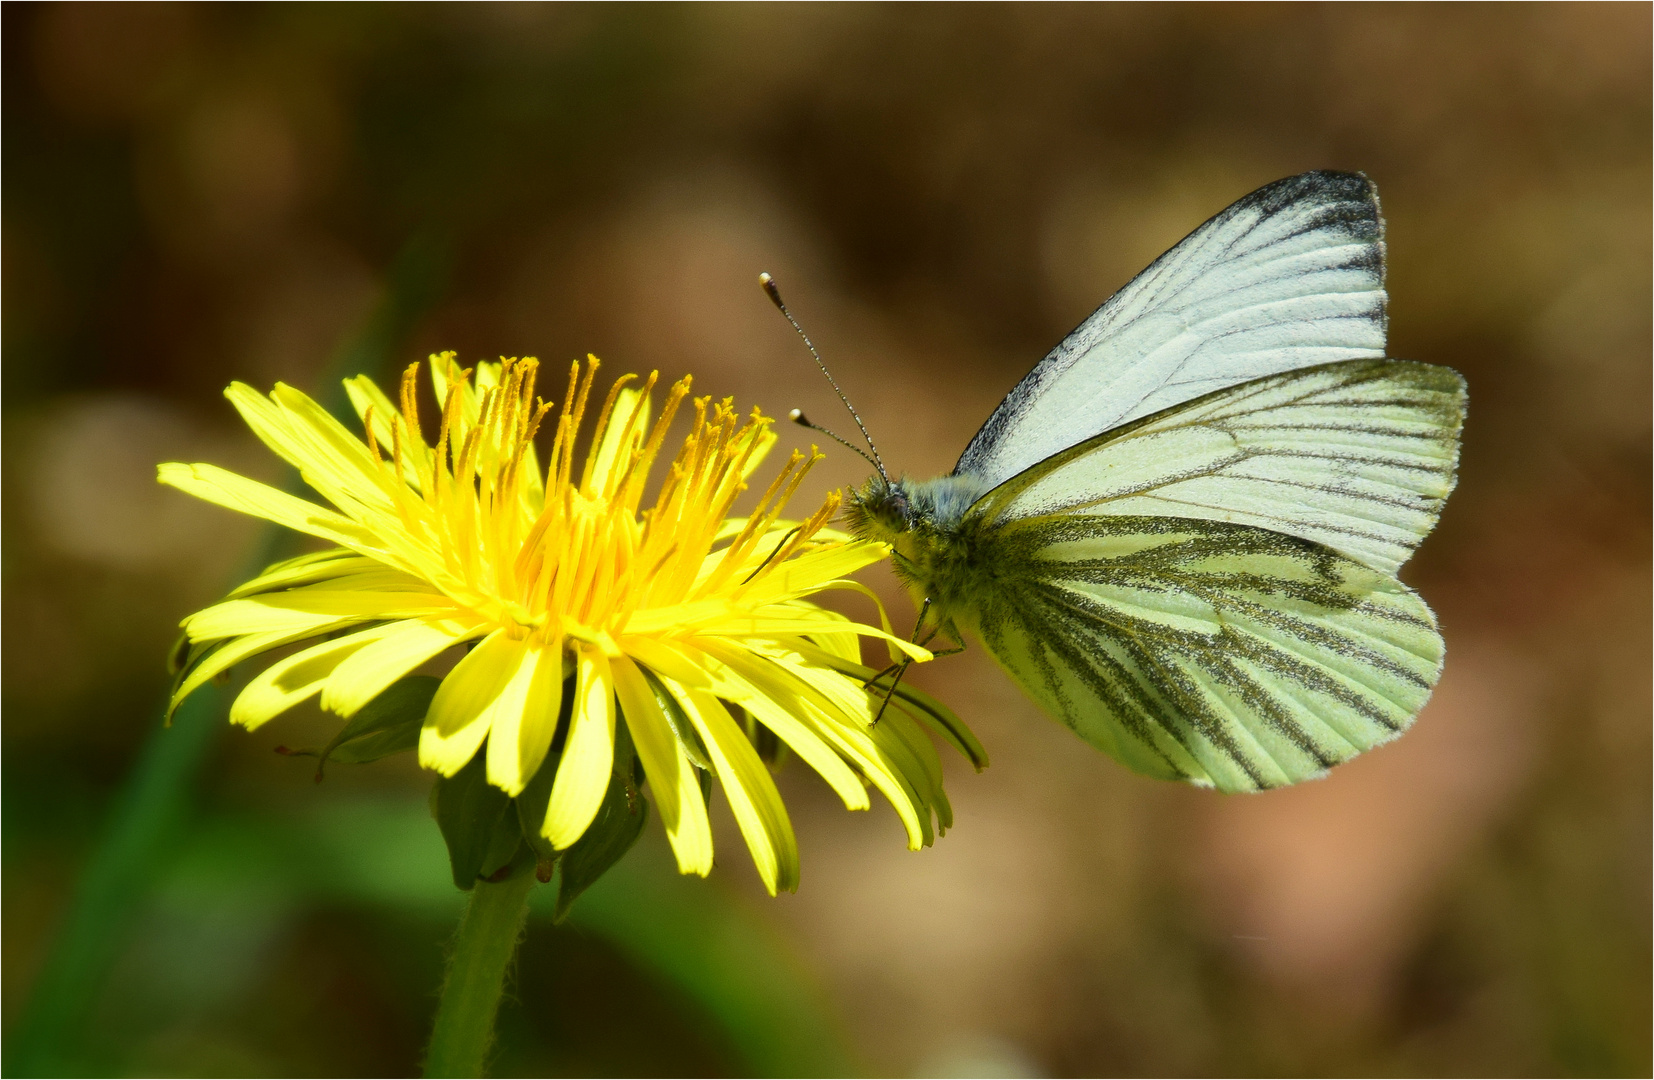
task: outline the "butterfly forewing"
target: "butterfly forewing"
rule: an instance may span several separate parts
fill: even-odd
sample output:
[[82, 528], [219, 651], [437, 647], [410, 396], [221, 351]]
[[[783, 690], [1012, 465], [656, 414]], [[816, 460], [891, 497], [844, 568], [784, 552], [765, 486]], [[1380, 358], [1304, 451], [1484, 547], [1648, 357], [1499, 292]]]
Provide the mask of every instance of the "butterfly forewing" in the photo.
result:
[[1268, 185], [1221, 212], [1164, 255], [1111, 298], [1055, 348], [1006, 398], [965, 450], [954, 472], [980, 477], [986, 487], [998, 484], [1053, 454], [1117, 426], [1220, 389], [1270, 374], [1345, 360], [1382, 357], [1386, 346], [1382, 222], [1374, 186], [1362, 175], [1315, 171]]
[[1160, 516], [1254, 525], [1324, 544], [1375, 569], [1393, 574], [1434, 526], [1454, 482], [1464, 405], [1463, 380], [1448, 368], [1383, 360], [1346, 362], [1267, 377], [1209, 395], [1107, 433], [1040, 462], [985, 496], [976, 511], [996, 520], [1061, 513]]
[[1394, 579], [1310, 542], [1247, 526], [1171, 518], [1056, 515], [1010, 521], [985, 535], [983, 556], [1002, 571], [993, 583], [981, 579], [959, 618], [1043, 707], [1093, 744], [1140, 772], [1239, 791], [1280, 786], [1313, 776], [1404, 731], [1427, 698], [1440, 670], [1443, 648], [1430, 611], [1418, 597]]

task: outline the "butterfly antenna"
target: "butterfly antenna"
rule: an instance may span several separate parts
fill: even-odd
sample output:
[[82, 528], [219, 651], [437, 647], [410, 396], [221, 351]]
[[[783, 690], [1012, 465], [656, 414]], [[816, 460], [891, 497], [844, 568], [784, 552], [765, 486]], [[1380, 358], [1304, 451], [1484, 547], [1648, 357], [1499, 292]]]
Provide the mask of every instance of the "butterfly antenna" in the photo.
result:
[[789, 412], [789, 418], [793, 423], [824, 435], [862, 457], [882, 473], [882, 466], [862, 449], [830, 430], [809, 420], [800, 409], [795, 408]]
[[861, 455], [872, 464], [886, 483], [890, 484], [890, 479], [874, 444], [861, 418], [831, 374], [811, 340], [785, 304], [771, 275], [764, 271], [759, 276], [760, 283], [768, 296], [802, 340], [823, 374], [833, 388], [852, 417], [871, 451], [871, 457], [837, 435], [808, 421], [799, 410], [794, 410], [792, 416], [793, 421], [825, 434]]

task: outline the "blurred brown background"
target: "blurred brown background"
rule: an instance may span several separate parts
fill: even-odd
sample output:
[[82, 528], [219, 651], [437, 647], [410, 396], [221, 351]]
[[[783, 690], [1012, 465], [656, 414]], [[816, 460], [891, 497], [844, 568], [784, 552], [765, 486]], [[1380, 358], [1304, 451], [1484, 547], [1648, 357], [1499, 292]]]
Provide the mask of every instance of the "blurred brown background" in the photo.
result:
[[[114, 792], [155, 723], [176, 620], [221, 593], [253, 547], [256, 527], [155, 485], [156, 461], [209, 460], [276, 482], [283, 476], [218, 395], [229, 379], [320, 385], [383, 297], [410, 239], [440, 253], [424, 305], [378, 375], [444, 347], [464, 357], [601, 355], [614, 371], [659, 369], [780, 416], [797, 404], [834, 427], [836, 402], [754, 282], [772, 270], [891, 460], [915, 474], [943, 473], [999, 398], [1049, 346], [1163, 248], [1254, 186], [1309, 168], [1362, 169], [1379, 182], [1389, 226], [1392, 355], [1458, 367], [1472, 388], [1461, 480], [1440, 527], [1404, 574], [1436, 607], [1450, 647], [1444, 682], [1411, 735], [1299, 790], [1228, 799], [1133, 777], [1041, 717], [977, 650], [917, 673], [971, 722], [995, 758], [988, 773], [951, 772], [957, 829], [924, 854], [907, 853], [889, 808], [852, 816], [796, 768], [782, 778], [804, 850], [801, 892], [765, 900], [725, 813], [717, 872], [686, 895], [762, 946], [830, 1051], [737, 1005], [775, 995], [710, 984], [669, 932], [652, 954], [594, 895], [572, 928], [535, 923], [502, 1031], [500, 1074], [830, 1072], [833, 1053], [875, 1075], [1175, 1074], [1648, 1075], [1650, 1064], [1650, 6], [196, 6], [11, 4], [4, 6], [4, 1021], [14, 1026]], [[327, 728], [315, 712], [217, 738], [182, 862], [161, 867], [79, 1050], [86, 1071], [120, 1074], [397, 1074], [415, 1069], [453, 909], [412, 762], [339, 769], [317, 788], [306, 764], [269, 753]], [[307, 840], [255, 875], [236, 861], [284, 821], [384, 821], [394, 810], [418, 853], [361, 841], [423, 885], [375, 871], [361, 887], [293, 885], [287, 870], [319, 858]], [[835, 447], [816, 490], [862, 480], [862, 462]], [[622, 864], [638, 875], [666, 860], [653, 836]], [[902, 621], [910, 607], [882, 569], [866, 574]]]

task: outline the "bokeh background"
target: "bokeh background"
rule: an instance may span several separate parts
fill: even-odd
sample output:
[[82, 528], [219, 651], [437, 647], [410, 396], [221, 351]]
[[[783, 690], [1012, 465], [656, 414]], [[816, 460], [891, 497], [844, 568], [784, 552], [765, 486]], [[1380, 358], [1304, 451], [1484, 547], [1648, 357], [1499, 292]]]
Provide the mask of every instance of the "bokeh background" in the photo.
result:
[[[218, 396], [231, 378], [313, 389], [364, 366], [382, 377], [435, 349], [566, 361], [592, 351], [616, 369], [695, 374], [698, 389], [831, 421], [837, 404], [754, 281], [774, 271], [892, 461], [917, 474], [943, 473], [1003, 392], [1097, 303], [1197, 223], [1260, 184], [1309, 168], [1363, 169], [1379, 183], [1389, 221], [1392, 355], [1458, 367], [1472, 388], [1460, 489], [1405, 576], [1437, 608], [1449, 646], [1446, 676], [1411, 735], [1299, 790], [1229, 799], [1134, 777], [1041, 717], [978, 651], [915, 673], [973, 724], [995, 759], [985, 775], [949, 763], [957, 830], [920, 855], [906, 852], [888, 807], [851, 816], [808, 774], [782, 776], [805, 858], [799, 894], [767, 900], [724, 810], [712, 880], [677, 880], [656, 827], [562, 927], [533, 919], [494, 1065], [498, 1075], [871, 1073], [947, 1076], [1161, 1074], [1648, 1075], [1650, 1064], [1650, 6], [1048, 6], [12, 5], [3, 8], [4, 496], [4, 1019], [8, 1051], [39, 1038], [30, 1004], [91, 854], [132, 809], [129, 776], [157, 734], [166, 653], [180, 616], [216, 598], [270, 543], [255, 525], [155, 485], [158, 460], [210, 460], [277, 483], [288, 480]], [[216, 723], [181, 803], [99, 924], [83, 1007], [58, 1016], [50, 1054], [6, 1069], [135, 1075], [399, 1075], [415, 1070], [458, 902], [412, 761], [333, 769], [324, 785], [272, 747], [316, 741], [329, 724], [312, 710], [250, 735]], [[833, 447], [814, 491], [862, 480], [861, 461]], [[898, 614], [911, 608], [878, 568], [864, 575]]]

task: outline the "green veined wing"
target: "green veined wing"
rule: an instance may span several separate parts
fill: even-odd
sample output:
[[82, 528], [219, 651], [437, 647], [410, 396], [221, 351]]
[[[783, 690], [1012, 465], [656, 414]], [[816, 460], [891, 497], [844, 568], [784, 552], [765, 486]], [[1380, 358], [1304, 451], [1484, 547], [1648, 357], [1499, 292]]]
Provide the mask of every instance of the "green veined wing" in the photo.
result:
[[988, 493], [972, 510], [996, 519], [1075, 513], [1180, 517], [1253, 525], [1320, 543], [1384, 572], [1393, 574], [1434, 526], [1454, 483], [1465, 398], [1463, 379], [1451, 369], [1402, 361], [1356, 360], [1273, 375], [1207, 395], [1105, 433], [1038, 463]]
[[1463, 406], [1463, 381], [1449, 369], [1396, 361], [1356, 360], [1272, 375], [1204, 396], [1094, 438], [1025, 471], [984, 496], [969, 514], [996, 586], [972, 588], [977, 633], [1034, 698], [1087, 739], [1137, 770], [1240, 791], [1305, 779], [1403, 732], [1426, 701], [1439, 673], [1443, 647], [1429, 608], [1392, 575], [1432, 527], [1454, 482]]
[[1021, 685], [1049, 712], [1096, 746], [1138, 772], [1236, 791], [1275, 787], [1305, 779], [1405, 731], [1427, 698], [1441, 668], [1443, 648], [1433, 617], [1421, 599], [1395, 579], [1311, 542], [1253, 527], [1188, 519], [1058, 514], [1013, 520], [991, 528], [981, 539], [984, 560], [997, 568], [995, 579], [981, 578], [958, 616]]

